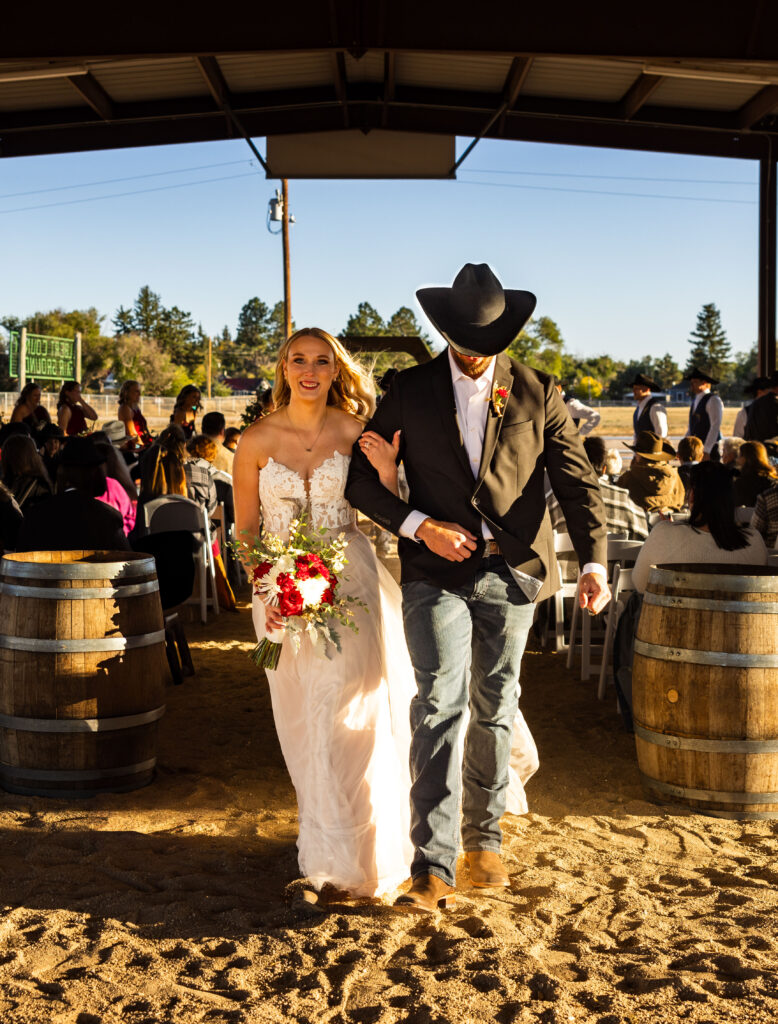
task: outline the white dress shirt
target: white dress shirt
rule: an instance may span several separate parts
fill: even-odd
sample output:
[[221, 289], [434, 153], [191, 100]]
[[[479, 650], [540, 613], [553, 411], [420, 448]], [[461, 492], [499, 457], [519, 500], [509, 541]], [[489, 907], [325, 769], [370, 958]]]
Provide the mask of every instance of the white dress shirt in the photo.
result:
[[[703, 441], [704, 451], [709, 454], [717, 443], [724, 410], [722, 399], [714, 393], [705, 407], [710, 423], [710, 428], [707, 436]], [[705, 390], [695, 396], [691, 407], [692, 411], [696, 410], [701, 400], [706, 394], [710, 394], [710, 390]], [[688, 428], [685, 436], [690, 436]]]
[[601, 420], [601, 414], [596, 410], [586, 405], [577, 398], [570, 398], [565, 400], [568, 411], [573, 419], [578, 421], [578, 428], [581, 436], [585, 436], [598, 426]]
[[[465, 374], [455, 361], [449, 347], [448, 354], [458, 420], [463, 442], [468, 456], [475, 481], [480, 467], [484, 436], [493, 384], [496, 362], [494, 357], [487, 368], [478, 378], [474, 379]], [[417, 541], [416, 531], [428, 516], [420, 511], [412, 510], [400, 526], [400, 536]], [[608, 579], [606, 569], [599, 563], [587, 563], [583, 568], [582, 573], [594, 572]], [[482, 532], [485, 539], [492, 539], [493, 535], [486, 522], [482, 520]]]
[[[668, 429], [666, 409], [663, 403], [659, 402], [655, 402], [651, 407], [649, 411], [649, 415], [654, 433], [661, 438], [666, 438], [668, 433]], [[649, 394], [637, 404], [637, 413], [638, 419], [642, 414], [646, 405], [653, 396]], [[637, 441], [637, 436], [633, 433], [633, 446]]]

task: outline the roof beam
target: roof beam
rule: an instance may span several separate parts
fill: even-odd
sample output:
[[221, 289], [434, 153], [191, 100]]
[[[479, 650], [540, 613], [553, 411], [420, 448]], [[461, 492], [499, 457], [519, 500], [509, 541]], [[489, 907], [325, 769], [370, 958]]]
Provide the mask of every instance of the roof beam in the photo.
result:
[[332, 56], [335, 90], [337, 98], [343, 109], [343, 124], [344, 128], [349, 128], [349, 117], [348, 102], [347, 81], [345, 63], [345, 57], [342, 51], [337, 51]]
[[68, 76], [68, 80], [74, 88], [92, 109], [99, 116], [105, 121], [114, 121], [115, 111], [112, 99], [91, 72], [84, 75]]
[[778, 86], [772, 85], [765, 87], [758, 92], [737, 111], [736, 118], [736, 123], [739, 130], [747, 130], [752, 128], [765, 116], [775, 112], [778, 107]]
[[619, 104], [619, 112], [623, 120], [631, 120], [652, 94], [665, 79], [664, 76], [644, 73], [638, 76], [623, 97]]
[[394, 100], [395, 84], [396, 60], [395, 52], [387, 51], [384, 54], [384, 72], [383, 95], [382, 127], [385, 127], [388, 119], [389, 105]]
[[505, 105], [505, 110], [501, 115], [497, 133], [501, 135], [504, 133], [506, 112], [514, 106], [533, 63], [533, 57], [527, 56], [525, 57], [515, 57], [507, 74], [503, 88], [503, 101]]
[[231, 95], [225, 79], [216, 59], [211, 56], [196, 56], [194, 59], [216, 103], [226, 115], [228, 126], [228, 134], [232, 134], [231, 130], [233, 126], [244, 139], [252, 152], [269, 177], [270, 169], [243, 125], [233, 111]]

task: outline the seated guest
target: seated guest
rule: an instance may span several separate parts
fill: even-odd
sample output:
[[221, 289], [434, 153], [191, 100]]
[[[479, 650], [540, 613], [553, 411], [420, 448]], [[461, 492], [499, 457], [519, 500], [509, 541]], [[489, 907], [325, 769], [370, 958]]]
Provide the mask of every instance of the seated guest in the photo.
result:
[[196, 417], [201, 405], [201, 394], [199, 388], [190, 384], [182, 388], [176, 399], [173, 412], [170, 418], [170, 423], [181, 427], [187, 439], [191, 438], [196, 432]]
[[719, 464], [707, 461], [692, 468], [689, 500], [691, 512], [688, 523], [659, 522], [654, 527], [639, 554], [631, 577], [636, 590], [641, 594], [647, 585], [651, 566], [657, 564], [698, 563], [703, 562], [766, 565], [767, 553], [763, 537], [753, 527], [738, 524], [735, 520], [735, 500], [730, 472]]
[[740, 448], [744, 442], [743, 438], [739, 436], [734, 436], [723, 439], [721, 446], [722, 448], [721, 463], [725, 465], [729, 465], [733, 468]]
[[225, 416], [220, 412], [215, 411], [205, 414], [202, 420], [202, 429], [203, 435], [216, 443], [217, 449], [213, 464], [216, 469], [232, 475], [234, 454], [225, 446], [226, 426]]
[[224, 446], [231, 452], [234, 453], [237, 447], [241, 434], [240, 428], [230, 427], [225, 430]]
[[607, 450], [606, 455], [605, 472], [611, 483], [615, 484], [623, 468], [623, 461], [621, 455], [617, 449], [612, 448]]
[[681, 464], [678, 471], [685, 488], [688, 492], [691, 468], [704, 460], [704, 448], [702, 440], [695, 436], [686, 436], [678, 442], [677, 455]]
[[738, 470], [738, 474], [734, 481], [734, 496], [735, 504], [754, 507], [759, 494], [774, 484], [778, 477], [778, 473], [769, 462], [764, 444], [758, 441], [746, 441], [740, 447], [735, 462]]
[[57, 412], [58, 423], [68, 436], [78, 436], [89, 431], [88, 421], [93, 422], [97, 420], [97, 413], [86, 401], [82, 396], [80, 381], [65, 381], [59, 393]]
[[160, 433], [153, 445], [145, 451], [140, 461], [141, 474], [140, 478], [141, 484], [137, 507], [136, 526], [134, 535], [145, 531], [143, 508], [150, 501], [170, 494], [188, 496], [184, 464], [187, 457], [184, 432], [178, 425], [171, 425]]
[[212, 516], [218, 503], [218, 499], [214, 477], [215, 468], [214, 463], [218, 453], [219, 446], [204, 435], [196, 435], [187, 443], [188, 460], [183, 464], [187, 485], [187, 496], [207, 508], [209, 516]]
[[123, 530], [122, 518], [117, 510], [95, 499], [106, 490], [105, 457], [96, 447], [90, 438], [72, 437], [61, 454], [57, 480], [57, 494], [40, 502], [26, 514], [17, 539], [17, 550], [129, 550], [129, 544]]
[[17, 538], [23, 519], [23, 514], [12, 493], [4, 484], [0, 483], [0, 555], [17, 549]]
[[16, 434], [7, 438], [2, 446], [2, 480], [13, 494], [19, 506], [25, 515], [36, 504], [50, 497], [53, 492], [53, 487], [41, 457], [32, 438], [27, 434]]
[[[96, 498], [115, 508], [122, 516], [124, 533], [128, 535], [135, 526], [136, 516], [136, 507], [122, 481], [115, 476], [117, 469], [120, 473], [122, 465], [126, 473], [126, 466], [112, 444], [101, 441], [94, 441], [95, 449], [106, 457], [106, 490]], [[130, 480], [131, 487], [136, 490]]]
[[[611, 483], [606, 471], [606, 463], [608, 452], [605, 442], [598, 436], [589, 436], [584, 438], [583, 445], [590, 462], [597, 473], [600, 491], [605, 507], [607, 528], [609, 532], [627, 533], [630, 539], [642, 540], [646, 538], [649, 532], [645, 512], [632, 501], [627, 490]], [[560, 533], [568, 532], [566, 523], [558, 501], [549, 487], [545, 494], [553, 529]]]
[[640, 431], [636, 444], [626, 446], [635, 452], [630, 468], [617, 480], [618, 486], [627, 489], [632, 500], [646, 512], [657, 512], [678, 511], [683, 507], [685, 499], [685, 489], [677, 470], [669, 465], [669, 461], [675, 457], [675, 451], [669, 443], [650, 431]]
[[58, 457], [64, 442], [65, 435], [63, 430], [57, 424], [49, 423], [42, 428], [35, 439], [40, 454], [50, 480], [55, 481], [57, 473]]
[[[108, 477], [118, 482], [124, 489], [130, 501], [136, 501], [138, 497], [138, 491], [131, 474], [130, 468], [127, 463], [120, 448], [115, 439], [116, 431], [111, 429], [111, 423], [118, 423], [118, 421], [110, 421], [100, 430], [94, 432], [91, 436], [95, 442], [106, 446], [104, 450], [106, 457], [106, 472]], [[104, 428], [109, 427], [109, 432]]]
[[148, 429], [147, 422], [140, 409], [141, 386], [136, 380], [128, 380], [122, 385], [118, 397], [118, 420], [123, 424], [126, 437], [129, 441], [129, 448], [144, 447], [151, 443], [152, 439]]
[[778, 535], [778, 484], [773, 484], [757, 496], [754, 514], [750, 525], [761, 534], [767, 548], [775, 548]]
[[43, 427], [51, 422], [50, 416], [47, 410], [41, 403], [42, 392], [40, 385], [34, 382], [29, 382], [21, 391], [12, 413], [11, 423], [22, 422], [27, 424], [33, 434], [37, 434]]

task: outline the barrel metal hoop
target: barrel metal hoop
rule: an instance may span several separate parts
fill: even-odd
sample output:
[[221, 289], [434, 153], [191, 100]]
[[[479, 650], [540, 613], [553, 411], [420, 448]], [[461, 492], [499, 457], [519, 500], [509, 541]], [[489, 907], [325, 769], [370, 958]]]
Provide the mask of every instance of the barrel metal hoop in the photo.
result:
[[671, 608], [708, 611], [712, 613], [717, 612], [759, 614], [778, 614], [778, 602], [721, 601], [699, 598], [691, 598], [680, 595], [663, 595], [646, 592], [644, 596], [644, 604], [653, 605]]
[[146, 647], [165, 642], [165, 630], [159, 630], [144, 634], [135, 636], [119, 637], [65, 639], [40, 639], [32, 637], [19, 637], [0, 634], [0, 648], [37, 653], [74, 653], [123, 651], [129, 649]]
[[79, 579], [123, 579], [156, 574], [156, 565], [153, 556], [136, 560], [108, 562], [41, 563], [37, 562], [20, 562], [4, 557], [0, 563], [0, 574], [8, 577], [58, 580]]
[[165, 704], [147, 712], [134, 715], [89, 719], [45, 719], [0, 715], [0, 728], [4, 728], [39, 733], [88, 733], [114, 731], [133, 728], [157, 721], [165, 714]]
[[636, 639], [634, 645], [635, 653], [663, 661], [725, 667], [741, 667], [774, 668], [778, 667], [778, 654], [752, 654], [694, 650], [655, 644]]
[[749, 576], [746, 569], [742, 575], [720, 577], [713, 574], [687, 572], [670, 567], [654, 566], [650, 569], [649, 583], [667, 586], [708, 591], [729, 591], [741, 593], [778, 593], [778, 573], [772, 574]]
[[636, 722], [633, 722], [635, 735], [644, 741], [655, 745], [672, 749], [712, 753], [766, 754], [778, 752], [778, 739], [764, 740], [734, 740], [684, 737], [659, 733], [648, 729]]
[[159, 591], [158, 579], [117, 588], [47, 588], [0, 583], [0, 594], [15, 597], [62, 601], [67, 601], [97, 599], [121, 599], [149, 594]]
[[730, 803], [761, 804], [778, 803], [778, 793], [733, 792], [697, 789], [679, 786], [661, 782], [641, 772], [640, 776], [646, 786], [663, 794], [680, 798], [708, 801], [718, 803]]
[[156, 763], [156, 757], [142, 762], [125, 766], [111, 768], [80, 770], [51, 770], [27, 768], [18, 766], [0, 765], [0, 779], [8, 779], [12, 780], [27, 779], [34, 781], [92, 781], [141, 773], [153, 769]]

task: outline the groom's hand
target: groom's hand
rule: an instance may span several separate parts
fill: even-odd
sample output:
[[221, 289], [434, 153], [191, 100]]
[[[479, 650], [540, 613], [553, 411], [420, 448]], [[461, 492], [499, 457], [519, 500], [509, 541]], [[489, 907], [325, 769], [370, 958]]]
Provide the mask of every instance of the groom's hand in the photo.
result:
[[460, 562], [468, 558], [476, 548], [476, 537], [468, 530], [455, 523], [437, 521], [427, 517], [416, 530], [415, 536], [421, 541], [434, 553], [447, 560]]
[[581, 576], [579, 583], [579, 604], [582, 609], [587, 609], [593, 614], [597, 614], [607, 605], [611, 598], [611, 592], [606, 578], [598, 574], [589, 572]]

